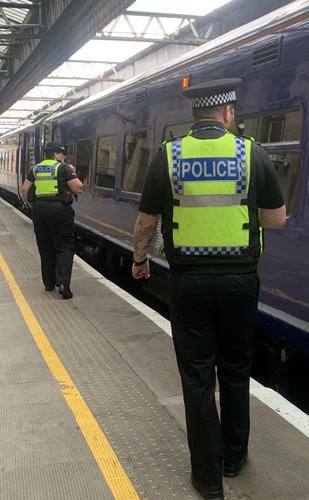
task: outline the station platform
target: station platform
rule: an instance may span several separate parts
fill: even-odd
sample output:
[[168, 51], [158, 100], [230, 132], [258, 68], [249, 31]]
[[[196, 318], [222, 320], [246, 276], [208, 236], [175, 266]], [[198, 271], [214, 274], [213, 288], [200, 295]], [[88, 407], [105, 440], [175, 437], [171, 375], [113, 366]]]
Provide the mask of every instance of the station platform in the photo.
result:
[[[40, 262], [31, 221], [1, 199], [0, 204], [0, 306], [1, 316], [0, 339], [0, 435], [1, 445], [0, 500], [197, 500], [201, 498], [190, 482], [190, 459], [187, 445], [182, 394], [168, 321], [163, 318], [104, 278], [77, 257], [75, 258], [72, 283], [73, 299], [65, 300], [55, 291], [46, 293], [41, 281]], [[274, 392], [252, 381], [251, 410], [251, 432], [248, 461], [239, 477], [224, 481], [226, 500], [309, 500], [309, 417], [294, 407]]]

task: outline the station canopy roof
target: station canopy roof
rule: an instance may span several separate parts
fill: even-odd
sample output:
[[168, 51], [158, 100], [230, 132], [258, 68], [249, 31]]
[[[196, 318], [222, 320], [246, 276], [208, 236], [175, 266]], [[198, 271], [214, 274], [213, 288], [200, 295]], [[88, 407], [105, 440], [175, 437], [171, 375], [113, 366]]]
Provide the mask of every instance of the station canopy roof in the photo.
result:
[[[189, 3], [183, 0], [158, 0], [150, 6], [148, 0], [137, 0], [124, 13], [113, 20], [108, 26], [98, 33], [69, 59], [49, 74], [37, 85], [0, 115], [0, 134], [12, 129], [27, 125], [42, 113], [52, 113], [77, 98], [87, 97], [91, 92], [102, 91], [102, 85], [98, 85], [96, 91], [93, 84], [101, 82], [109, 86], [126, 79], [126, 75], [123, 71], [119, 76], [119, 68], [125, 67], [124, 63], [154, 44], [181, 44], [190, 49], [207, 41], [200, 38], [195, 27], [195, 22], [213, 11], [213, 0]], [[38, 33], [42, 22], [40, 11], [37, 25], [29, 25], [30, 13], [33, 8], [37, 8], [42, 2], [26, 0], [0, 1], [0, 78], [4, 78], [9, 70], [9, 64], [16, 55], [13, 35], [23, 33], [29, 27], [37, 28]], [[217, 8], [233, 0], [217, 0], [216, 7]], [[189, 27], [185, 39], [178, 36], [185, 27]]]

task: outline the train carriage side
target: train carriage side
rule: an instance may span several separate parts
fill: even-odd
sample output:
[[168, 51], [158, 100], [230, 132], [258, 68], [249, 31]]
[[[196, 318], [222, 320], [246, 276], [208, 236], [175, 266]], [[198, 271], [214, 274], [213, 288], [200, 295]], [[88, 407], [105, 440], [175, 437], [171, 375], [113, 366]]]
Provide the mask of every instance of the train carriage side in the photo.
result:
[[[309, 355], [308, 287], [309, 267], [307, 258], [309, 241], [308, 220], [308, 122], [308, 106], [307, 79], [309, 74], [307, 36], [308, 20], [206, 60], [185, 69], [192, 74], [194, 85], [206, 80], [227, 77], [241, 77], [245, 83], [239, 88], [238, 96], [243, 109], [238, 115], [238, 123], [242, 122], [245, 126], [245, 135], [251, 135], [265, 147], [275, 165], [288, 209], [287, 224], [285, 230], [266, 230], [266, 248], [259, 267], [261, 279], [261, 298], [267, 318], [274, 318], [276, 325], [280, 324], [278, 336], [299, 350]], [[171, 132], [175, 135], [183, 134], [190, 129], [191, 116], [190, 103], [181, 97], [182, 70], [116, 97], [112, 96], [94, 111], [76, 113], [58, 123], [63, 141], [69, 145], [74, 154], [77, 171], [84, 183], [84, 192], [75, 206], [77, 227], [81, 235], [87, 233], [123, 256], [130, 256], [132, 249], [132, 233], [141, 192], [148, 165], [161, 143]], [[159, 233], [150, 252], [156, 265], [155, 272], [166, 274], [166, 264], [160, 253], [162, 239]]]
[[17, 207], [27, 211], [27, 207], [23, 201], [21, 194], [21, 187], [28, 173], [33, 166], [40, 161], [41, 155], [41, 127], [32, 124], [25, 127], [6, 133], [1, 136], [2, 148], [0, 152], [0, 189], [2, 197]]

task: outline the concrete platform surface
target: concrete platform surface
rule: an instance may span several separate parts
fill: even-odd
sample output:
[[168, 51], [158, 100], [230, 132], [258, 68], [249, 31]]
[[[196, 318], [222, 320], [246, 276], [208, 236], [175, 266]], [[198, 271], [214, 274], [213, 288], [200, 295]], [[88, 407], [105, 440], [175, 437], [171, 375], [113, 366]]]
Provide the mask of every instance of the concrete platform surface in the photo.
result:
[[[1, 445], [0, 500], [148, 500], [197, 499], [201, 498], [190, 482], [190, 459], [187, 445], [182, 394], [168, 322], [127, 295], [77, 258], [74, 264], [72, 285], [73, 299], [65, 302], [56, 291], [45, 293], [40, 274], [40, 261], [31, 223], [6, 203], [0, 202], [0, 307], [1, 315], [0, 338], [0, 435]], [[226, 500], [309, 500], [309, 417], [290, 405], [277, 395], [253, 382], [251, 402], [251, 435], [248, 461], [239, 477], [224, 481]]]

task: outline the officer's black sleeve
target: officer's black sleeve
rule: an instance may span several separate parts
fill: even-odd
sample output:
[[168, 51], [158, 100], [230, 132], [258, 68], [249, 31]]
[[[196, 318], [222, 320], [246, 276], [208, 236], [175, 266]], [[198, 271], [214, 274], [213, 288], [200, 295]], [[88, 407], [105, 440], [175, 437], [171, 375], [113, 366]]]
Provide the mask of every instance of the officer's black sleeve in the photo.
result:
[[160, 148], [150, 164], [144, 186], [138, 210], [141, 212], [154, 215], [160, 214], [164, 211], [165, 197], [165, 192], [169, 182], [167, 164], [162, 148]]
[[76, 174], [67, 164], [63, 163], [59, 168], [60, 169], [61, 167], [61, 175], [64, 179], [67, 182], [76, 178], [77, 178], [77, 176]]
[[33, 170], [31, 169], [27, 176], [27, 180], [33, 183], [34, 183], [35, 179], [34, 177]]
[[272, 162], [264, 148], [258, 144], [254, 144], [256, 168], [257, 180], [257, 201], [259, 208], [270, 209], [276, 209], [281, 207], [284, 205], [284, 201], [281, 189], [278, 180], [275, 168]]

